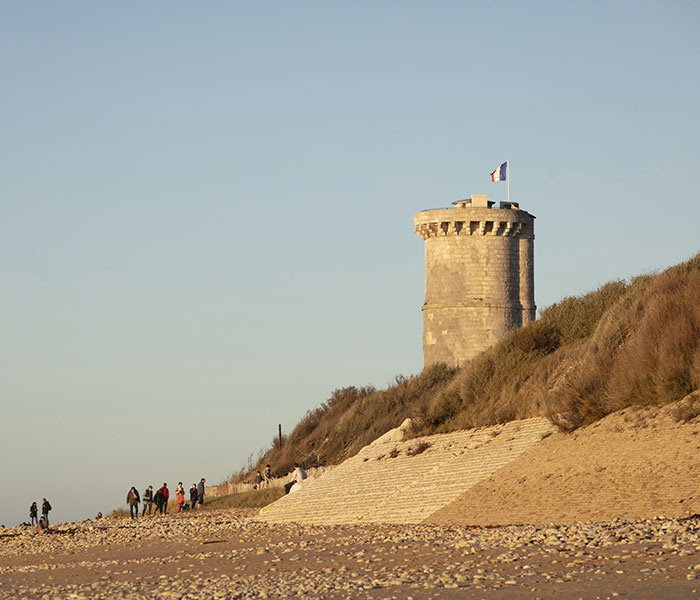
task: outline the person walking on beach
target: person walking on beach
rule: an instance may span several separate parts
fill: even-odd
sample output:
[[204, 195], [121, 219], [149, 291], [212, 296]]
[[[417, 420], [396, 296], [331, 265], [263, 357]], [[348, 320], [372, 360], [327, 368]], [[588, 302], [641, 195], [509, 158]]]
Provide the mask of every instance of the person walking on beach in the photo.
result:
[[143, 494], [142, 500], [143, 504], [143, 509], [142, 516], [146, 516], [145, 515], [147, 508], [150, 517], [154, 499], [153, 496], [153, 486], [149, 485]]
[[140, 501], [140, 497], [138, 492], [135, 487], [132, 486], [128, 493], [126, 498], [126, 502], [130, 509], [130, 513], [131, 519], [138, 518], [138, 505]]
[[303, 468], [297, 463], [294, 463], [294, 469], [291, 474], [289, 482], [284, 485], [285, 494], [288, 494], [293, 486], [297, 483], [299, 483], [307, 478], [307, 475]]
[[164, 501], [162, 506], [163, 506], [162, 512], [163, 514], [167, 514], [167, 508], [169, 497], [169, 490], [167, 486], [167, 483], [164, 483], [160, 490], [163, 494]]
[[45, 521], [46, 527], [48, 527], [49, 523], [48, 513], [52, 510], [52, 507], [49, 501], [45, 498], [43, 498], [42, 507], [42, 517], [43, 517]]
[[154, 502], [156, 507], [154, 513], [156, 512], [162, 514], [163, 514], [163, 505], [165, 501], [164, 499], [163, 488], [159, 488], [156, 492], [154, 496]]
[[260, 471], [257, 471], [255, 478], [254, 476], [253, 485], [253, 489], [254, 489], [258, 490], [262, 488], [262, 484], [264, 481], [264, 479]]
[[34, 525], [38, 525], [38, 510], [37, 503], [33, 502], [30, 507], [29, 512], [32, 527]]
[[198, 502], [200, 506], [203, 505], [203, 501], [205, 492], [205, 478], [201, 478], [201, 479], [197, 487], [197, 492]]
[[179, 482], [176, 488], [175, 493], [176, 502], [177, 508], [177, 513], [181, 512], [185, 502], [184, 493], [184, 488], [182, 482]]
[[195, 510], [198, 498], [197, 486], [193, 483], [190, 488], [189, 490], [189, 494], [191, 506], [191, 510]]

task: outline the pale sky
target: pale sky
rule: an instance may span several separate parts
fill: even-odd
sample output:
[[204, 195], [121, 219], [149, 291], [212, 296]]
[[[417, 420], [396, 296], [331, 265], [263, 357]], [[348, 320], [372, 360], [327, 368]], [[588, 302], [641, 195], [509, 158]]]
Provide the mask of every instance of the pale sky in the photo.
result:
[[507, 158], [511, 161], [511, 199], [535, 216], [535, 297], [540, 308], [612, 280], [664, 268], [700, 251], [697, 217], [700, 194], [694, 179], [700, 168], [699, 4], [695, 2], [206, 2], [0, 2], [0, 477], [8, 491], [0, 504], [0, 523], [10, 526], [27, 519], [30, 502], [50, 498], [54, 521], [84, 519], [123, 505], [129, 487], [222, 480], [271, 443], [279, 422], [288, 433], [302, 415], [347, 385], [386, 387], [397, 376], [420, 372], [423, 288], [423, 241], [412, 232], [412, 213], [479, 193], [504, 201], [505, 183], [491, 183], [489, 173]]

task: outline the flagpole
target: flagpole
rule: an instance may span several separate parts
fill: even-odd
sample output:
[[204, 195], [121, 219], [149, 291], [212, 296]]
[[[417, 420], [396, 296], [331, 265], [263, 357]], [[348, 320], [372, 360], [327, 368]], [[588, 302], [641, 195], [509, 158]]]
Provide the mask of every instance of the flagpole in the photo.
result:
[[506, 162], [507, 166], [506, 174], [507, 186], [507, 200], [508, 204], [510, 202], [509, 197], [510, 175], [510, 163], [509, 158]]

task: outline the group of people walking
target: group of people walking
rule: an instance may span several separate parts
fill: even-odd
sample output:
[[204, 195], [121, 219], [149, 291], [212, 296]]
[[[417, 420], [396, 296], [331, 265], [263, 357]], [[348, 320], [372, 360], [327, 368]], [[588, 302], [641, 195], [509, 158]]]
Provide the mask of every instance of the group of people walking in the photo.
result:
[[[126, 498], [126, 502], [130, 509], [130, 515], [132, 519], [137, 518], [139, 511], [139, 503], [143, 504], [141, 516], [150, 515], [153, 509], [153, 513], [167, 514], [168, 502], [170, 498], [170, 491], [166, 482], [154, 493], [152, 484], [148, 486], [141, 497], [136, 487], [131, 487]], [[185, 499], [185, 489], [180, 481], [174, 493], [178, 513], [188, 509], [195, 510], [197, 504], [203, 505], [205, 492], [205, 478], [202, 478], [198, 484], [193, 483], [189, 489], [189, 504]]]
[[36, 526], [41, 529], [48, 529], [49, 521], [48, 513], [53, 509], [50, 503], [46, 498], [43, 498], [41, 510], [42, 512], [42, 517], [38, 519], [38, 509], [37, 502], [33, 502], [30, 506], [29, 513], [32, 526]]

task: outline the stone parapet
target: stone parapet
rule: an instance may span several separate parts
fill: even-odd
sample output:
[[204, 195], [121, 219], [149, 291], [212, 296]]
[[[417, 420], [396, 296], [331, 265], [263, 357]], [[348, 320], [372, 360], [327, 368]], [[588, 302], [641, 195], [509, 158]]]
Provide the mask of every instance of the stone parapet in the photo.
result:
[[473, 236], [522, 237], [534, 239], [533, 216], [524, 211], [494, 209], [464, 208], [455, 209], [436, 209], [419, 212], [414, 215], [414, 231], [423, 239], [451, 236]]

